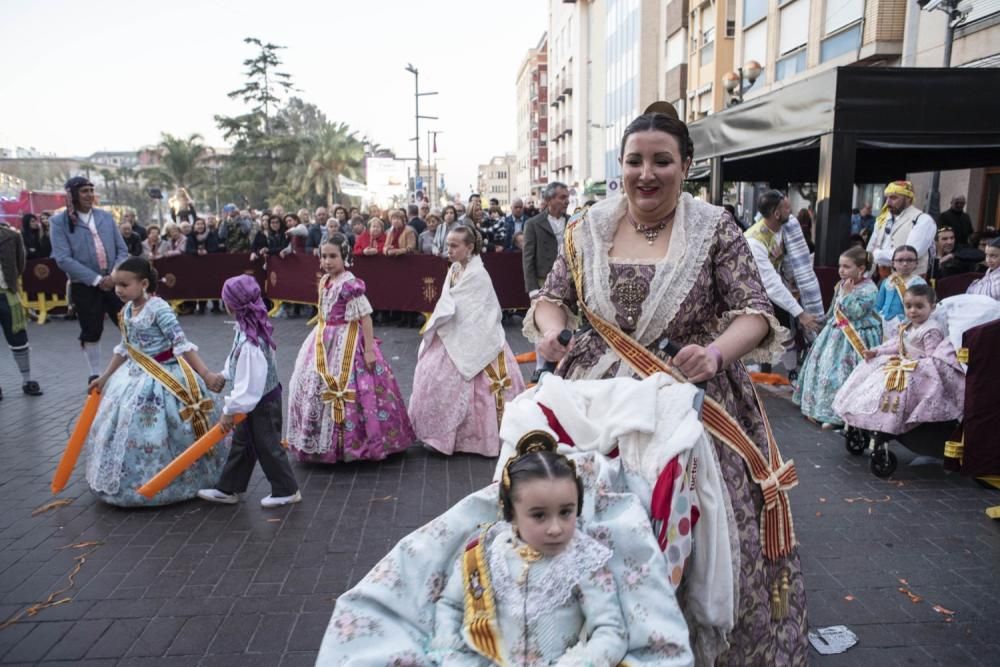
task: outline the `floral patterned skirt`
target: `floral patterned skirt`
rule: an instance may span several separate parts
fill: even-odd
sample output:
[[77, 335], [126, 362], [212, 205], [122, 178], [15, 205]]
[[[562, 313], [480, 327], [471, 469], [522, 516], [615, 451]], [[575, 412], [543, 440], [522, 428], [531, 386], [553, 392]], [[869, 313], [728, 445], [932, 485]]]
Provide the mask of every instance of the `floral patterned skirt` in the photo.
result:
[[[149, 500], [136, 491], [197, 439], [191, 423], [180, 417], [181, 402], [133, 361], [127, 361], [106, 383], [99, 408], [87, 440], [88, 452], [87, 481], [93, 491], [102, 501], [116, 506], [133, 507], [165, 505], [195, 498], [199, 489], [214, 486], [218, 480], [227, 458], [230, 446], [229, 436], [218, 444], [168, 486]], [[197, 378], [201, 392], [213, 400], [214, 408], [208, 418], [209, 427], [215, 424], [221, 412], [222, 399], [207, 390], [202, 380]], [[184, 385], [184, 376], [177, 362], [169, 362], [162, 366]]]
[[[416, 439], [398, 384], [377, 343], [374, 351], [376, 359], [374, 369], [367, 369], [364, 359], [364, 340], [360, 336], [357, 342], [347, 388], [354, 393], [353, 399], [345, 401], [343, 422], [339, 424], [334, 419], [333, 404], [325, 402], [321, 396], [327, 386], [315, 368], [315, 329], [301, 346], [290, 384], [287, 442], [291, 453], [300, 461], [319, 463], [332, 463], [360, 460], [381, 460], [410, 446]], [[323, 333], [329, 372], [335, 375], [340, 367], [348, 326], [328, 326]]]
[[[434, 336], [417, 361], [409, 412], [418, 440], [447, 456], [461, 451], [491, 457], [498, 457], [500, 449], [499, 427], [495, 397], [491, 389], [491, 382], [485, 372], [481, 372], [470, 381], [464, 379], [452, 361], [439, 337]], [[504, 391], [504, 401], [508, 402], [525, 390], [525, 384], [517, 363], [509, 347], [505, 342], [503, 351], [512, 386]]]

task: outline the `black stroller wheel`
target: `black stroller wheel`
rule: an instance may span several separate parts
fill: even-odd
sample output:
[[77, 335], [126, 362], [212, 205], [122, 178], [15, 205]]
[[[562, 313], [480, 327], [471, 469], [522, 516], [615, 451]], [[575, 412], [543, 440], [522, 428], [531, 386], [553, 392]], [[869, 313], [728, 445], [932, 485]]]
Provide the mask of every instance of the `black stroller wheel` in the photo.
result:
[[847, 427], [845, 434], [845, 446], [848, 452], [854, 455], [862, 455], [867, 448], [869, 436], [867, 432], [853, 427]]
[[897, 467], [898, 461], [894, 453], [890, 451], [886, 446], [875, 450], [872, 455], [870, 462], [870, 468], [872, 473], [879, 478], [887, 478], [893, 474]]

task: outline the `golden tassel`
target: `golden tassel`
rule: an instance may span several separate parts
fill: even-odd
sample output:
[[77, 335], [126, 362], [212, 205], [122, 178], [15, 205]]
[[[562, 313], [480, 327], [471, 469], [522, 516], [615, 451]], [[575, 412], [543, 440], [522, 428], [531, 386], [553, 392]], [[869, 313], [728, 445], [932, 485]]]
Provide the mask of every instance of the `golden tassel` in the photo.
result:
[[899, 410], [900, 402], [900, 397], [896, 395], [894, 402], [893, 401], [892, 412], [893, 414], [897, 414]]
[[790, 582], [790, 571], [786, 568], [780, 569], [780, 584], [777, 579], [772, 583], [771, 590], [771, 617], [773, 621], [779, 621], [787, 618], [789, 612]]
[[889, 412], [889, 403], [890, 399], [889, 395], [884, 393], [880, 408], [882, 412], [886, 413]]

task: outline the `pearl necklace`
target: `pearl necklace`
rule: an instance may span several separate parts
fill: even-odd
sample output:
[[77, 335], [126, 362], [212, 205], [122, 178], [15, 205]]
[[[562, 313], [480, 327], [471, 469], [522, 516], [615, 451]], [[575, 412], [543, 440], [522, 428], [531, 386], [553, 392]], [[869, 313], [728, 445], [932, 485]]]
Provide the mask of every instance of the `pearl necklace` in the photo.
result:
[[631, 225], [637, 234], [642, 234], [646, 238], [648, 245], [653, 245], [661, 231], [674, 219], [677, 210], [676, 206], [664, 219], [657, 223], [649, 226], [641, 225], [632, 217], [631, 213], [627, 211], [627, 217]]

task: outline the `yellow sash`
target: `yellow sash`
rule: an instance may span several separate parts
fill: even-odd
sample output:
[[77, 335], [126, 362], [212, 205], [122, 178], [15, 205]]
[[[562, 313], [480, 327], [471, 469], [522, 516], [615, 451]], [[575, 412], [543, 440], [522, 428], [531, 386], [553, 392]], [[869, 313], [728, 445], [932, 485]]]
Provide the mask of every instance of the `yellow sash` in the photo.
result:
[[502, 419], [505, 407], [505, 390], [512, 388], [512, 381], [507, 371], [505, 357], [505, 353], [502, 348], [496, 360], [497, 368], [494, 368], [492, 364], [486, 366], [484, 370], [491, 383], [491, 390], [494, 395], [496, 407], [498, 428]]
[[882, 369], [885, 374], [885, 390], [889, 392], [902, 392], [906, 389], [908, 376], [917, 368], [917, 360], [908, 359], [905, 351], [904, 334], [911, 324], [907, 323], [899, 327], [898, 340], [898, 355], [893, 355]]
[[337, 427], [339, 448], [343, 448], [343, 425], [347, 402], [356, 402], [356, 391], [348, 389], [359, 335], [359, 322], [355, 320], [349, 323], [344, 346], [344, 352], [339, 365], [339, 376], [333, 377], [328, 370], [324, 335], [326, 324], [325, 313], [323, 309], [323, 290], [329, 278], [325, 277], [320, 281], [319, 288], [318, 309], [315, 348], [315, 368], [327, 387], [321, 394], [322, 402], [332, 404], [332, 418]]
[[463, 626], [474, 649], [497, 665], [505, 664], [500, 650], [501, 642], [495, 602], [486, 554], [486, 539], [491, 523], [483, 529], [479, 537], [468, 545], [462, 557], [462, 562], [464, 589], [464, 609]]
[[[765, 558], [775, 560], [790, 553], [795, 544], [792, 516], [787, 491], [797, 485], [798, 481], [793, 460], [783, 461], [774, 438], [766, 413], [754, 389], [753, 390], [765, 428], [768, 446], [768, 457], [764, 456], [734, 418], [726, 412], [723, 406], [707, 395], [704, 399], [702, 421], [707, 431], [737, 454], [747, 466], [753, 481], [759, 485], [765, 500], [760, 528]], [[582, 260], [576, 252], [574, 237], [576, 223], [567, 226], [564, 236], [565, 253], [576, 288], [579, 306], [592, 326], [615, 352], [642, 378], [657, 372], [667, 373], [682, 383], [686, 379], [671, 366], [656, 356], [613, 324], [605, 320], [591, 310], [584, 301]]]
[[835, 306], [834, 310], [834, 314], [836, 325], [843, 333], [857, 354], [862, 357], [864, 352], [867, 348], [854, 326], [840, 308], [839, 306]]
[[186, 387], [179, 382], [157, 361], [133, 346], [128, 341], [124, 309], [119, 315], [119, 324], [126, 349], [131, 359], [180, 401], [181, 405], [180, 415], [183, 420], [191, 422], [196, 437], [200, 439], [208, 430], [209, 418], [215, 402], [202, 394], [195, 373], [188, 363], [181, 357], [175, 357], [185, 377]]
[[905, 280], [897, 274], [893, 274], [890, 278], [892, 285], [896, 290], [902, 303], [907, 287]]

